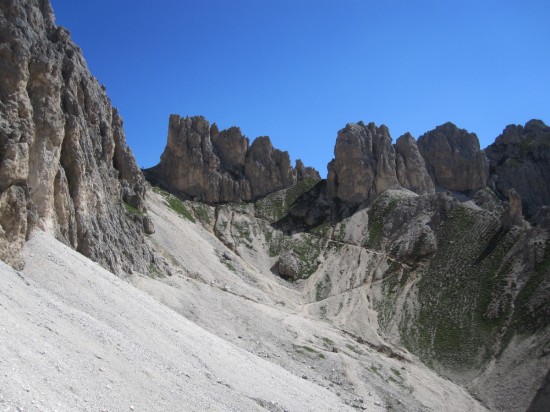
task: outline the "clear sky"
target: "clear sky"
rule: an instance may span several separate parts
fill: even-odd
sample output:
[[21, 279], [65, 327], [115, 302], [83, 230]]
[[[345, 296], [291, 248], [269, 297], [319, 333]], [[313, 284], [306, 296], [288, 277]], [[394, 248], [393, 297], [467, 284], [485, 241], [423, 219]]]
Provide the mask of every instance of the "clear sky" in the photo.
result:
[[157, 164], [166, 143], [169, 114], [203, 115], [221, 129], [236, 125], [251, 139], [268, 134], [276, 147], [289, 152], [293, 161], [299, 157], [326, 175], [326, 164], [332, 159], [336, 132], [350, 122], [364, 121], [387, 125], [394, 140], [408, 130], [416, 137], [440, 124], [448, 121], [477, 134], [483, 148], [491, 143], [508, 123], [523, 124], [532, 118], [550, 122], [550, 1], [546, 0], [332, 0], [73, 0], [52, 0], [58, 24], [67, 27], [84, 54], [92, 73], [106, 86], [109, 96], [124, 118], [127, 140], [142, 168]]

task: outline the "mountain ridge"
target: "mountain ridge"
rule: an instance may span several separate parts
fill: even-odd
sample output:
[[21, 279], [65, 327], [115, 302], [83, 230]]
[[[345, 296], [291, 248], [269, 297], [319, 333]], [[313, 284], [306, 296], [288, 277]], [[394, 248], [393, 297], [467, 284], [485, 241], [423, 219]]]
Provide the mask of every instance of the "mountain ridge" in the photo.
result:
[[[389, 130], [385, 125], [378, 127], [373, 123], [349, 123], [338, 132], [335, 147], [335, 158], [327, 165], [328, 175], [326, 179], [321, 179], [317, 171], [307, 167], [298, 159], [293, 169], [288, 154], [272, 147], [268, 137], [258, 137], [251, 145], [237, 126], [219, 132], [215, 124], [211, 127], [203, 116], [183, 117], [172, 115], [169, 122], [168, 142], [158, 165], [144, 171], [150, 180], [163, 186], [188, 199], [201, 200], [211, 204], [254, 200], [279, 190], [289, 188], [302, 179], [327, 180], [326, 198], [343, 202], [352, 209], [373, 199], [387, 189], [406, 189], [421, 195], [448, 190], [458, 198], [483, 202], [487, 196], [479, 191], [486, 188], [501, 200], [507, 201], [511, 188], [522, 198], [522, 208], [530, 218], [536, 213], [536, 208], [550, 204], [550, 191], [546, 174], [550, 167], [548, 151], [550, 130], [542, 121], [533, 119], [524, 126], [508, 125], [492, 144], [482, 150], [476, 135], [447, 122], [421, 135], [417, 140], [408, 133], [401, 136], [393, 143]], [[513, 180], [514, 174], [510, 170], [509, 164], [527, 164], [521, 167], [524, 178]], [[271, 176], [266, 180], [258, 179], [261, 174]], [[535, 158], [536, 166], [528, 160]], [[515, 132], [515, 138], [507, 137]], [[257, 159], [251, 159], [256, 152]]]

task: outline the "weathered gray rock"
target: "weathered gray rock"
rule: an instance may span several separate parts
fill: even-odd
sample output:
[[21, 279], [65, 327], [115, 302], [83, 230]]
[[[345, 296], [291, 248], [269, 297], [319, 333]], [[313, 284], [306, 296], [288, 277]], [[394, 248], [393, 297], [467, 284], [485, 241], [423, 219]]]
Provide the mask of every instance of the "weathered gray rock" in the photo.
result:
[[321, 180], [319, 172], [312, 167], [306, 167], [301, 159], [297, 159], [295, 164], [296, 178], [298, 182], [306, 180]]
[[250, 184], [253, 199], [291, 186], [296, 183], [296, 177], [291, 166], [288, 152], [283, 152], [273, 147], [268, 136], [263, 136], [254, 140], [249, 149], [246, 156], [245, 167], [245, 175]]
[[394, 146], [396, 154], [396, 173], [400, 184], [405, 188], [419, 194], [428, 194], [434, 192], [434, 184], [427, 171], [424, 159], [420, 153], [415, 139], [408, 133], [407, 133], [398, 138]]
[[71, 41], [69, 32], [65, 28], [55, 26], [53, 13], [48, 0], [0, 1], [0, 152], [0, 258], [16, 266], [21, 264], [17, 253], [34, 227], [53, 233], [59, 239], [115, 272], [147, 269], [151, 254], [143, 240], [141, 223], [136, 221], [124, 210], [123, 201], [143, 212], [144, 180], [126, 143], [120, 117], [111, 104], [103, 88], [89, 72], [79, 48]]
[[219, 133], [213, 134], [213, 127], [211, 127], [211, 138], [216, 155], [220, 158], [220, 164], [222, 169], [230, 172], [239, 178], [244, 178], [244, 166], [246, 158], [246, 154], [249, 146], [249, 142], [248, 138], [244, 137], [238, 127], [232, 127]]
[[[177, 115], [170, 115], [168, 141], [159, 164], [146, 172], [151, 178], [160, 182], [170, 190], [193, 199], [212, 203], [248, 201], [293, 185], [297, 182], [297, 172], [291, 167], [288, 153], [273, 148], [269, 137], [259, 137], [249, 147], [249, 140], [243, 136], [239, 128], [233, 127], [220, 132], [215, 124], [211, 126], [203, 117], [191, 117], [183, 118]], [[302, 163], [301, 175], [319, 175], [311, 168], [305, 168]]]
[[504, 211], [505, 205], [497, 194], [494, 190], [487, 186], [475, 192], [474, 196], [472, 197], [472, 201], [478, 206], [484, 209], [494, 213], [497, 215], [501, 215]]
[[525, 222], [522, 211], [522, 201], [520, 196], [514, 189], [510, 189], [508, 196], [509, 201], [508, 208], [504, 212], [501, 218], [502, 225], [506, 230], [514, 226], [522, 226]]
[[277, 270], [279, 275], [284, 278], [289, 279], [296, 279], [300, 271], [300, 260], [291, 252], [283, 252], [279, 257], [277, 261]]
[[153, 223], [150, 217], [148, 216], [144, 216], [143, 219], [143, 224], [144, 232], [149, 235], [155, 233], [155, 228]]
[[490, 168], [490, 179], [495, 189], [503, 198], [507, 198], [510, 189], [514, 188], [521, 197], [526, 216], [530, 217], [535, 214], [538, 207], [545, 205], [550, 205], [550, 128], [539, 120], [531, 120], [523, 126], [515, 125], [508, 125], [496, 141], [484, 150], [489, 160]]
[[477, 136], [457, 127], [451, 123], [445, 123], [419, 137], [418, 142], [418, 148], [425, 160], [428, 171], [436, 187], [441, 190], [447, 190], [459, 192], [471, 192], [486, 186], [488, 174], [488, 165], [486, 157], [480, 148]]
[[387, 189], [400, 187], [395, 168], [395, 154], [388, 129], [383, 125], [378, 127], [373, 123], [365, 124], [361, 122], [355, 124], [349, 124], [343, 129], [339, 131], [334, 151], [335, 158], [328, 166], [328, 177], [327, 185], [328, 195], [332, 198], [337, 198], [349, 204], [359, 204], [378, 195]]
[[[174, 191], [183, 193], [193, 199], [207, 202], [234, 201], [240, 196], [247, 198], [251, 196], [249, 184], [242, 176], [222, 175], [222, 169], [220, 157], [214, 151], [214, 147], [210, 138], [210, 127], [208, 122], [202, 117], [183, 118], [177, 115], [171, 115], [169, 122], [168, 141], [160, 162], [153, 170], [158, 179], [168, 188]], [[238, 143], [235, 149], [236, 153], [242, 145], [236, 130], [225, 134], [230, 142]], [[222, 154], [222, 157], [228, 161], [227, 170], [237, 170], [238, 168], [232, 160], [237, 159], [239, 155]], [[226, 146], [219, 136], [217, 128], [212, 127], [216, 137], [218, 152], [222, 152]]]

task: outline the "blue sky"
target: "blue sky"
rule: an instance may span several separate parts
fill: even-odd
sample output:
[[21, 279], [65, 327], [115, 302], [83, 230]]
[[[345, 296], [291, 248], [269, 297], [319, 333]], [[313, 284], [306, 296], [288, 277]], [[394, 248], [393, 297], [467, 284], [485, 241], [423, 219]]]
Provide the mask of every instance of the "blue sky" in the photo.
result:
[[326, 175], [326, 164], [332, 159], [336, 132], [350, 122], [364, 121], [387, 125], [394, 140], [408, 130], [416, 137], [440, 124], [448, 121], [477, 134], [483, 148], [491, 143], [508, 123], [523, 124], [533, 117], [550, 121], [550, 2], [530, 0], [421, 0], [415, 1], [325, 0], [170, 0], [51, 0], [59, 24], [67, 27], [82, 50], [92, 72], [107, 88], [109, 96], [124, 118], [127, 140], [142, 168], [157, 164], [166, 143], [168, 114], [203, 115], [222, 129], [236, 125], [251, 139], [268, 134], [276, 147], [289, 152], [293, 160], [300, 158]]

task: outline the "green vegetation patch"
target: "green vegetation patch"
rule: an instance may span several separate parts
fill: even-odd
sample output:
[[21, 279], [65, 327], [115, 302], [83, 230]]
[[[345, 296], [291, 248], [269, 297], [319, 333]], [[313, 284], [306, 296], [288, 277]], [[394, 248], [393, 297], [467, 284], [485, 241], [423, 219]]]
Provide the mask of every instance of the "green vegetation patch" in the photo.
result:
[[165, 190], [155, 186], [153, 187], [153, 191], [163, 196], [167, 205], [175, 212], [182, 217], [194, 223], [196, 222], [193, 216], [185, 206], [183, 202], [178, 198]]
[[395, 208], [400, 199], [395, 197], [391, 198], [380, 196], [375, 202], [369, 214], [368, 238], [365, 245], [370, 248], [380, 248], [382, 243], [384, 232], [384, 220]]
[[148, 273], [149, 277], [154, 278], [160, 278], [165, 276], [161, 273], [161, 272], [156, 265], [151, 263], [148, 268]]
[[392, 367], [392, 368], [389, 369], [396, 375], [396, 376], [401, 377], [401, 372], [399, 370]]
[[331, 289], [331, 282], [330, 278], [326, 273], [324, 277], [320, 282], [319, 281], [316, 285], [316, 301], [320, 301], [325, 299], [329, 297]]
[[285, 252], [291, 252], [299, 259], [300, 267], [298, 274], [297, 279], [304, 279], [309, 277], [316, 271], [319, 266], [320, 262], [319, 258], [323, 250], [323, 244], [324, 240], [315, 236], [306, 233], [302, 233], [291, 236], [277, 230], [268, 233], [265, 237], [268, 244], [268, 252], [271, 257], [275, 257]]
[[325, 355], [312, 348], [308, 346], [303, 345], [299, 345], [293, 344], [293, 347], [296, 353], [304, 354], [313, 355], [323, 359], [325, 358]]
[[344, 241], [345, 236], [346, 232], [346, 223], [347, 222], [343, 221], [336, 226], [336, 229], [333, 235], [333, 239], [340, 242]]
[[248, 222], [240, 220], [233, 220], [232, 232], [233, 236], [239, 240], [246, 242], [250, 244], [253, 240], [252, 235], [253, 235], [253, 231], [251, 226]]
[[328, 348], [332, 348], [334, 346], [334, 342], [329, 338], [325, 337], [322, 337], [321, 339], [323, 342], [324, 346]]
[[512, 321], [512, 328], [519, 333], [532, 333], [547, 326], [550, 322], [550, 316], [548, 316], [550, 305], [547, 293], [542, 295], [542, 299], [536, 299], [537, 291], [543, 287], [544, 282], [550, 280], [550, 239], [546, 243], [544, 259], [539, 263], [517, 296], [515, 304], [516, 309]]
[[312, 179], [307, 179], [297, 183], [292, 187], [270, 194], [263, 198], [255, 202], [255, 208], [258, 217], [265, 219], [271, 222], [276, 222], [288, 215], [290, 207], [293, 205], [300, 196], [308, 191], [319, 182], [318, 180]]
[[195, 216], [201, 223], [205, 225], [209, 225], [211, 221], [210, 213], [209, 212], [209, 207], [201, 203], [195, 202], [194, 201], [191, 205], [193, 212]]
[[123, 201], [123, 204], [126, 210], [130, 213], [137, 216], [142, 216], [144, 215], [143, 211], [140, 210], [131, 205], [126, 202]]
[[235, 267], [229, 260], [225, 259], [220, 259], [221, 263], [225, 265], [229, 270], [235, 273], [237, 273], [237, 271]]
[[309, 233], [320, 237], [327, 238], [328, 236], [329, 230], [330, 230], [332, 226], [330, 222], [326, 221], [309, 230]]
[[373, 305], [378, 314], [378, 322], [381, 329], [385, 330], [393, 317], [397, 308], [397, 300], [405, 284], [408, 273], [404, 271], [401, 265], [397, 262], [393, 260], [388, 260], [388, 267], [381, 285], [382, 289], [382, 298], [373, 300]]
[[348, 349], [357, 354], [362, 354], [363, 352], [353, 345], [348, 343], [348, 344], [345, 345]]
[[[499, 301], [500, 306], [495, 310], [496, 299], [503, 295], [511, 268], [511, 263], [508, 253], [517, 241], [517, 236], [510, 233], [500, 233], [500, 223], [497, 217], [485, 218], [477, 212], [459, 205], [450, 212], [437, 234], [439, 247], [426, 269], [422, 272], [418, 285], [418, 297], [419, 309], [411, 314], [405, 314], [400, 325], [401, 338], [405, 346], [420, 357], [428, 365], [439, 365], [456, 370], [477, 368], [491, 357], [497, 334], [511, 312], [510, 302], [505, 299]], [[381, 326], [387, 324], [387, 320], [382, 316]], [[391, 295], [391, 288], [384, 292]]]

